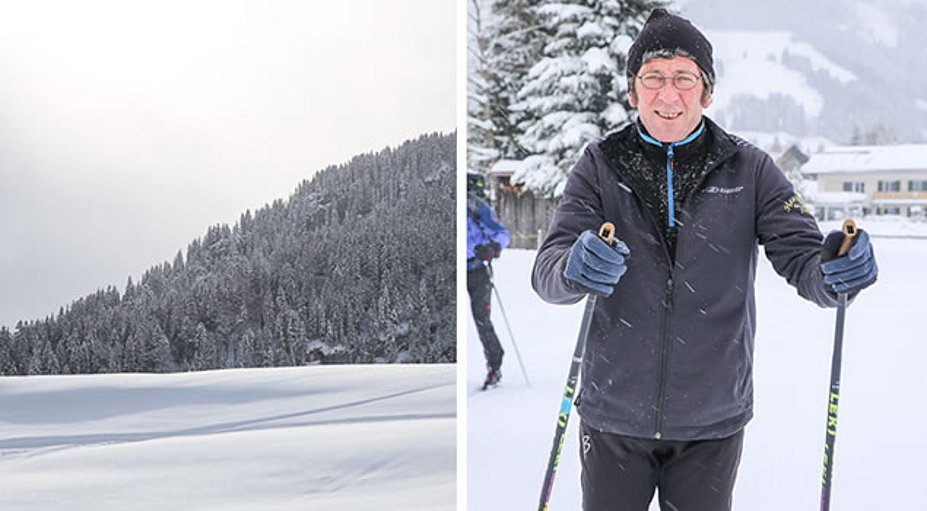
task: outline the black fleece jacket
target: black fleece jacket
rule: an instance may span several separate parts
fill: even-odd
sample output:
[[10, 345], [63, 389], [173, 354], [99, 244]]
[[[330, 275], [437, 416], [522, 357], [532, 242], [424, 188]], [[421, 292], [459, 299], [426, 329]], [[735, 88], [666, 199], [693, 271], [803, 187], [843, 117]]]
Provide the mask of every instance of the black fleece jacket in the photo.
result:
[[723, 438], [741, 430], [752, 416], [752, 364], [755, 329], [754, 283], [759, 244], [774, 267], [803, 297], [825, 308], [836, 305], [835, 295], [825, 289], [819, 267], [822, 236], [815, 221], [795, 193], [791, 184], [766, 153], [727, 133], [705, 117], [706, 127], [697, 144], [699, 168], [679, 164], [697, 177], [688, 198], [676, 205], [675, 258], [664, 233], [664, 224], [640, 196], [642, 174], [658, 172], [642, 147], [636, 125], [631, 125], [588, 147], [568, 177], [563, 196], [533, 267], [532, 286], [543, 299], [552, 303], [576, 303], [585, 293], [561, 275], [570, 249], [579, 234], [608, 220], [616, 225], [616, 235], [631, 249], [627, 270], [610, 297], [597, 300], [583, 363], [583, 383], [576, 404], [584, 423], [603, 431], [637, 437], [688, 440]]

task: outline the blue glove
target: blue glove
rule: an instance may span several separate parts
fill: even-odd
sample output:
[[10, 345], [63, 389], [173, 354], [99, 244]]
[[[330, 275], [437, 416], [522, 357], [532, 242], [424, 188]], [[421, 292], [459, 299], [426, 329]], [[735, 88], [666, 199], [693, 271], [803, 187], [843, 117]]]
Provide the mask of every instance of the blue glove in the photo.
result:
[[612, 294], [614, 286], [627, 269], [625, 259], [630, 253], [629, 249], [624, 242], [616, 239], [611, 246], [590, 229], [582, 233], [571, 248], [563, 274], [565, 278], [583, 288], [600, 296], [608, 296]]
[[833, 231], [825, 238], [821, 250], [821, 269], [824, 275], [824, 282], [829, 285], [838, 293], [852, 293], [868, 287], [877, 280], [878, 270], [869, 236], [864, 230], [859, 228], [849, 251], [843, 256], [838, 257], [837, 253], [844, 238], [843, 231]]

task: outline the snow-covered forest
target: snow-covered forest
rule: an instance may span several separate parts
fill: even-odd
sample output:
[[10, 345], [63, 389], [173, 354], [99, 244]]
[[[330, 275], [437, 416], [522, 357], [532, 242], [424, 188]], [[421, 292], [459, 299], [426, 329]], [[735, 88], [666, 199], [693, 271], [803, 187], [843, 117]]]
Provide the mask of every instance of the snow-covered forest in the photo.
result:
[[328, 167], [301, 184], [288, 200], [279, 199], [255, 212], [245, 211], [234, 225], [215, 225], [172, 260], [148, 269], [137, 283], [130, 278], [123, 292], [112, 285], [77, 300], [43, 320], [20, 320], [13, 330], [0, 325], [0, 375], [59, 374], [119, 372], [164, 372], [239, 367], [294, 366], [313, 361], [352, 363], [389, 362], [455, 362], [455, 211], [456, 134], [432, 134], [377, 153], [359, 155], [346, 164]]

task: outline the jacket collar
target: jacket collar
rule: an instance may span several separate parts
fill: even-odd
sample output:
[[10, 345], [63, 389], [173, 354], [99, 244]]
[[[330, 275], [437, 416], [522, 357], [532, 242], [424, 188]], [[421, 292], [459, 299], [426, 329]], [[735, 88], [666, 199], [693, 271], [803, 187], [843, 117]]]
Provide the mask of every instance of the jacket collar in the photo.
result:
[[645, 143], [658, 147], [668, 149], [688, 145], [704, 133], [705, 122], [704, 117], [697, 127], [687, 136], [681, 140], [669, 143], [659, 141], [649, 135], [646, 129], [639, 120], [635, 124], [638, 130], [638, 134]]
[[[633, 122], [609, 134], [597, 144], [609, 163], [622, 179], [628, 179], [628, 173], [635, 169], [634, 157], [642, 152], [649, 158], [656, 162], [665, 162], [666, 152], [664, 148], [644, 143], [639, 135], [637, 122]], [[727, 133], [708, 117], [703, 115], [704, 131], [690, 143], [678, 148], [677, 155], [680, 160], [688, 159], [688, 151], [705, 151], [705, 167], [710, 172], [734, 155], [745, 142]]]

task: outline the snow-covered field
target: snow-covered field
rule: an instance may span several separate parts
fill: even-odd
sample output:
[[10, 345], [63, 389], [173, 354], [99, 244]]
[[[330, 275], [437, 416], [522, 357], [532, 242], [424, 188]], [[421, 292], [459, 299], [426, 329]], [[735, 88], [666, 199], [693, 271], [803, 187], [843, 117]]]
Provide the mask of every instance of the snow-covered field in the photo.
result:
[[456, 509], [456, 432], [455, 365], [375, 365], [232, 370], [162, 375], [140, 374], [0, 378], [0, 510], [342, 510], [395, 509], [428, 511]]
[[[874, 238], [874, 246], [880, 269], [879, 283], [863, 292], [848, 310], [844, 346], [838, 432], [836, 442], [832, 508], [847, 511], [927, 509], [927, 495], [922, 486], [927, 474], [927, 395], [923, 390], [923, 370], [927, 347], [921, 323], [926, 282], [927, 239]], [[468, 324], [467, 383], [471, 394], [468, 400], [468, 510], [476, 511], [536, 509], [570, 359], [577, 335], [583, 305], [555, 306], [543, 303], [531, 290], [529, 279], [534, 251], [508, 250], [494, 265], [497, 286], [532, 386], [525, 385], [498, 302], [493, 311], [494, 323], [506, 350], [503, 385], [490, 392], [472, 392], [482, 382], [484, 362], [472, 318]], [[755, 362], [755, 417], [747, 427], [744, 452], [734, 496], [735, 510], [766, 511], [815, 509], [819, 507], [827, 396], [836, 312], [803, 301], [771, 268], [763, 256], [757, 277], [758, 327]], [[580, 508], [577, 432], [578, 414], [572, 414], [549, 509], [575, 510]], [[858, 222], [874, 235], [927, 235], [927, 225], [892, 220]], [[838, 224], [821, 225], [826, 232]]]

